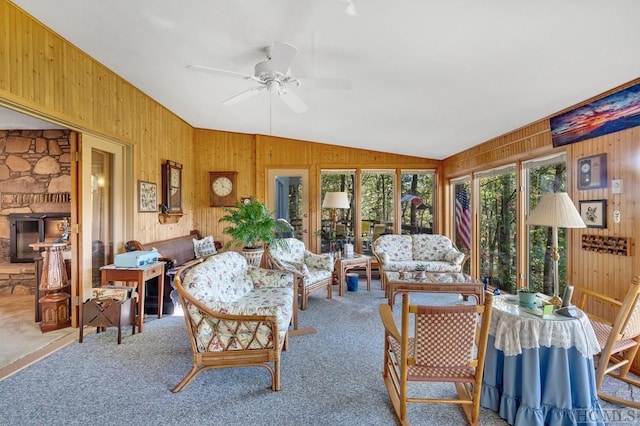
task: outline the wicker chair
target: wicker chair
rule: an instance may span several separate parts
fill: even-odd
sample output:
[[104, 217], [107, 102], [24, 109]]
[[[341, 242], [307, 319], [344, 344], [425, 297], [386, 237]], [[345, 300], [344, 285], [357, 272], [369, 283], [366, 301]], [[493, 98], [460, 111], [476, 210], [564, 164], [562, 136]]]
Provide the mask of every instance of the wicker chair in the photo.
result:
[[193, 356], [192, 367], [182, 381], [171, 390], [176, 393], [184, 388], [200, 373], [209, 369], [257, 366], [267, 369], [271, 377], [271, 390], [280, 390], [280, 361], [281, 351], [286, 349], [288, 344], [288, 327], [296, 307], [294, 296], [294, 277], [289, 273], [258, 268], [248, 265], [245, 258], [238, 253], [230, 251], [208, 257], [203, 257], [183, 265], [177, 272], [174, 281], [183, 311]]
[[308, 301], [308, 296], [312, 293], [322, 290], [326, 290], [328, 299], [332, 299], [332, 285], [334, 261], [330, 255], [324, 254], [315, 254], [307, 250], [303, 242], [294, 238], [287, 238], [269, 246], [266, 251], [267, 257], [267, 263], [270, 268], [286, 271], [293, 273], [298, 282], [298, 288], [300, 299], [300, 310], [306, 310]]
[[605, 375], [640, 388], [640, 380], [629, 376], [628, 373], [640, 346], [640, 276], [635, 276], [622, 302], [582, 287], [574, 286], [574, 295], [578, 295], [576, 305], [582, 310], [596, 305], [586, 303], [593, 299], [615, 307], [617, 312], [613, 322], [587, 312], [599, 343], [602, 350], [598, 357], [596, 368], [596, 384], [599, 398], [621, 405], [640, 409], [640, 402], [605, 393], [601, 389]]
[[[394, 409], [401, 425], [410, 425], [407, 415], [407, 403], [435, 403], [460, 404], [469, 424], [474, 425], [478, 424], [481, 391], [493, 296], [487, 291], [483, 305], [428, 306], [410, 305], [408, 293], [403, 295], [402, 308], [401, 331], [397, 329], [390, 306], [386, 304], [381, 304], [379, 310], [385, 330], [385, 344], [383, 378]], [[425, 398], [408, 394], [408, 382], [445, 382], [454, 383], [458, 393], [459, 399]], [[409, 337], [410, 323], [413, 323], [414, 337]], [[478, 324], [478, 313], [482, 318]]]

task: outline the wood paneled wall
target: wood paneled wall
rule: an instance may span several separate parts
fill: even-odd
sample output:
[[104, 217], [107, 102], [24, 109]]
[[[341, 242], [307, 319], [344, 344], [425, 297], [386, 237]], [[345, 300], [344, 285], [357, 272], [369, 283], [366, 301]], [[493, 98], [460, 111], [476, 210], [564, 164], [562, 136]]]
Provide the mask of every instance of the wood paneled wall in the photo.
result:
[[[567, 151], [568, 193], [578, 208], [580, 200], [607, 200], [607, 227], [603, 229], [590, 228], [569, 230], [570, 237], [568, 259], [567, 283], [584, 286], [618, 299], [623, 299], [634, 275], [640, 274], [640, 262], [637, 251], [637, 243], [640, 236], [640, 126], [555, 149], [552, 146], [548, 117], [541, 120], [446, 159], [443, 165], [445, 181], [454, 177], [470, 175], [474, 172], [541, 156], [560, 151]], [[607, 188], [584, 190], [577, 190], [577, 162], [580, 158], [603, 153], [607, 153]], [[582, 250], [582, 235], [592, 235], [630, 238], [631, 244], [629, 257]], [[587, 100], [558, 113], [566, 112], [639, 82], [638, 79]], [[593, 305], [588, 309], [602, 316], [613, 319], [614, 311], [602, 305]], [[612, 194], [611, 179], [623, 179], [623, 193]], [[617, 225], [613, 220], [614, 210], [620, 211], [621, 220]], [[635, 359], [634, 369], [640, 372], [640, 359]], [[446, 213], [445, 218], [453, 217]]]
[[225, 132], [200, 129], [194, 129], [194, 152], [198, 152], [193, 163], [195, 187], [193, 217], [194, 228], [199, 230], [204, 235], [213, 235], [215, 239], [224, 243], [230, 239], [221, 232], [225, 224], [218, 222], [220, 217], [224, 214], [223, 207], [210, 207], [209, 171], [237, 171], [237, 193], [238, 197], [256, 196], [255, 187], [255, 135]]
[[157, 183], [161, 190], [161, 164], [168, 159], [184, 164], [183, 203], [186, 214], [177, 224], [160, 225], [157, 213], [137, 213], [137, 201], [134, 205], [134, 230], [132, 238], [148, 242], [188, 233], [192, 229], [193, 191], [194, 186], [192, 170], [193, 154], [192, 145], [193, 131], [191, 126], [108, 69], [44, 26], [7, 0], [0, 0], [0, 104], [47, 119], [77, 131], [91, 133], [104, 138], [132, 145], [134, 153], [134, 178]]
[[310, 229], [319, 229], [320, 206], [319, 193], [320, 170], [331, 168], [422, 168], [439, 169], [439, 161], [317, 143], [260, 135], [250, 135], [198, 129], [194, 129], [194, 152], [198, 153], [194, 160], [195, 182], [196, 192], [194, 202], [194, 226], [202, 232], [213, 235], [218, 240], [225, 242], [229, 239], [221, 232], [224, 225], [217, 222], [223, 213], [222, 208], [209, 207], [208, 171], [238, 171], [238, 197], [252, 196], [265, 202], [267, 173], [270, 168], [305, 168], [309, 169], [310, 191], [313, 196], [310, 207]]

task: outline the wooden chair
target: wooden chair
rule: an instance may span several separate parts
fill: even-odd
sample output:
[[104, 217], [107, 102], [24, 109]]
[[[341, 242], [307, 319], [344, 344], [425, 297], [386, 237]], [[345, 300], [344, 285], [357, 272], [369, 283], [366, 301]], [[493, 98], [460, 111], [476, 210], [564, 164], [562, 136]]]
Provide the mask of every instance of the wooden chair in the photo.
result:
[[602, 351], [597, 357], [596, 372], [596, 383], [599, 398], [621, 405], [640, 409], [640, 402], [622, 398], [622, 397], [606, 393], [601, 390], [605, 375], [640, 388], [640, 380], [629, 376], [628, 373], [640, 346], [640, 276], [635, 276], [622, 302], [582, 287], [574, 286], [574, 295], [578, 295], [576, 306], [584, 311], [585, 309], [595, 305], [586, 303], [592, 299], [615, 307], [617, 312], [613, 322], [587, 312]]
[[[401, 424], [410, 425], [407, 415], [407, 403], [433, 403], [460, 404], [470, 425], [478, 425], [480, 398], [493, 295], [487, 291], [484, 304], [476, 305], [432, 306], [410, 305], [408, 294], [403, 294], [402, 309], [401, 332], [397, 329], [390, 306], [386, 304], [381, 304], [379, 310], [385, 330], [385, 344], [383, 378], [393, 406]], [[455, 384], [459, 398], [427, 398], [408, 395], [408, 382], [447, 382]], [[409, 337], [410, 323], [413, 328], [413, 337]], [[478, 314], [482, 316], [479, 324]]]
[[361, 221], [361, 235], [363, 247], [363, 249], [370, 250], [371, 246], [372, 239], [371, 238], [372, 222], [368, 221]]
[[386, 232], [386, 224], [374, 224], [372, 234], [373, 232], [372, 241], [375, 241], [381, 235]]

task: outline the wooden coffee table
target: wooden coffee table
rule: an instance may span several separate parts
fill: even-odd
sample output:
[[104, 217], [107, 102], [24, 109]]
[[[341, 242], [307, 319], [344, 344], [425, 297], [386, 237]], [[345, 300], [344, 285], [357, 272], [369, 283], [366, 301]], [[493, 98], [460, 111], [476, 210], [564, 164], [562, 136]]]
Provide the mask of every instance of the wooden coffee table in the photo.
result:
[[464, 273], [438, 272], [427, 272], [424, 278], [415, 278], [415, 272], [407, 272], [407, 276], [401, 279], [399, 272], [385, 272], [387, 285], [386, 294], [389, 305], [393, 308], [396, 294], [405, 293], [454, 293], [466, 296], [472, 295], [477, 299], [479, 303], [484, 303], [484, 284], [480, 281]]

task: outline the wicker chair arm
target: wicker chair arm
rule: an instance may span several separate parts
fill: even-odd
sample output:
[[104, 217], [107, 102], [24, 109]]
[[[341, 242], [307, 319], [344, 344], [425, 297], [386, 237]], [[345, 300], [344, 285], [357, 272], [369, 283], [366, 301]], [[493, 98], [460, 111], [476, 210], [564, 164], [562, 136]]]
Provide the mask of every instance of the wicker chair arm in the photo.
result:
[[294, 280], [304, 279], [304, 274], [292, 266], [282, 262], [276, 258], [270, 255], [267, 255], [267, 262], [270, 268], [284, 271], [292, 273], [294, 276]]

